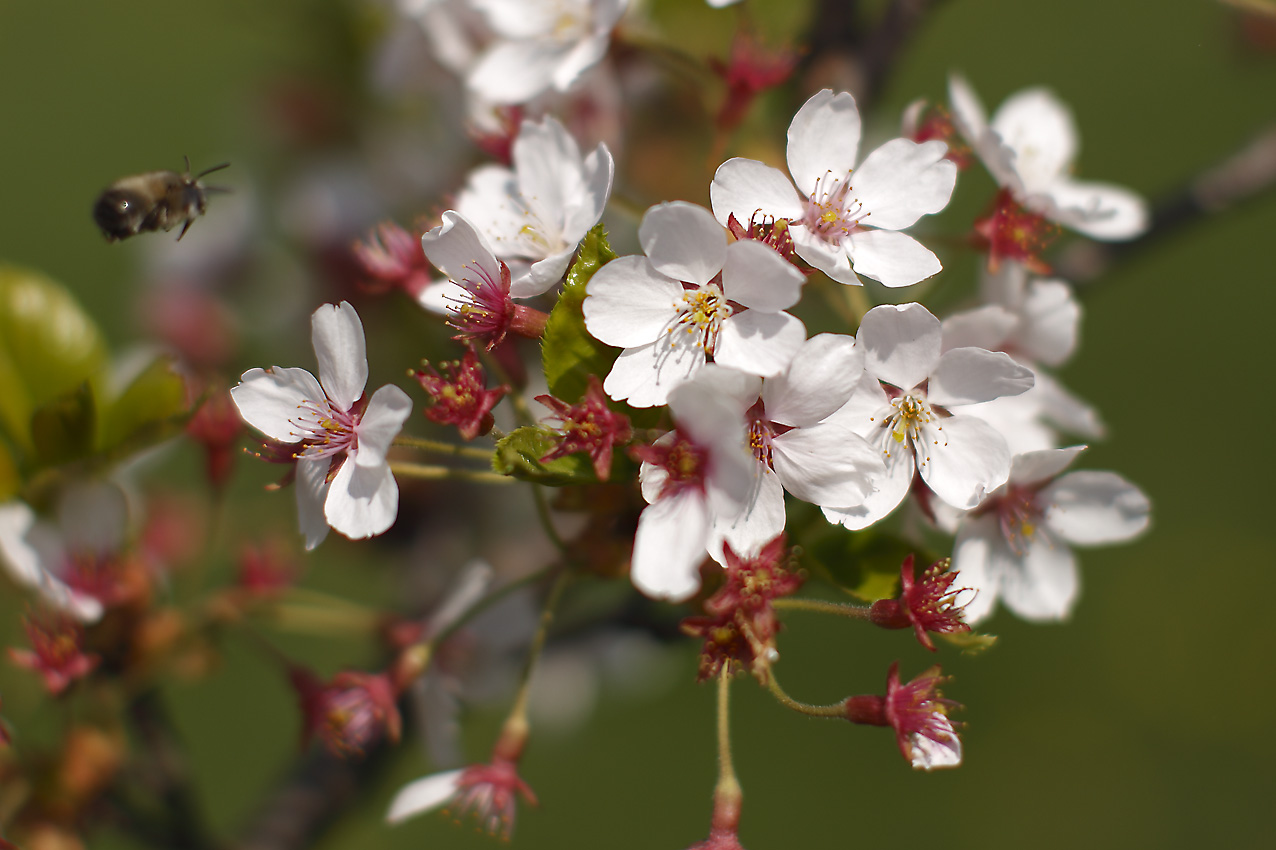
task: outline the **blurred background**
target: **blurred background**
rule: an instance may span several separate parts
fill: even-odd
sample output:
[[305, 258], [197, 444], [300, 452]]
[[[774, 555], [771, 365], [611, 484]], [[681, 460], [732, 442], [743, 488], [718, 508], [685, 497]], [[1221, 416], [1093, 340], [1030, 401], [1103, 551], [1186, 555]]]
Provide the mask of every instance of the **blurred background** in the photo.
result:
[[[1269, 613], [1276, 588], [1270, 462], [1261, 430], [1272, 418], [1272, 319], [1276, 306], [1276, 191], [1131, 250], [1085, 288], [1082, 347], [1061, 377], [1104, 415], [1110, 435], [1082, 458], [1085, 468], [1117, 470], [1152, 497], [1153, 530], [1135, 544], [1081, 553], [1084, 597], [1067, 625], [1027, 625], [1002, 610], [986, 628], [1001, 640], [976, 658], [942, 647], [938, 659], [955, 678], [945, 694], [965, 704], [965, 765], [929, 776], [908, 770], [888, 733], [793, 717], [747, 680], [735, 687], [735, 759], [746, 796], [740, 839], [749, 848], [940, 843], [949, 848], [1269, 847], [1276, 681]], [[420, 34], [403, 33], [385, 6], [349, 0], [0, 3], [1, 262], [39, 269], [69, 287], [101, 325], [114, 350], [216, 326], [206, 357], [229, 376], [264, 363], [311, 366], [307, 316], [321, 302], [351, 296], [371, 328], [372, 387], [441, 352], [431, 321], [396, 294], [374, 299], [353, 290], [345, 249], [381, 218], [435, 214], [480, 156], [457, 123], [456, 80], [428, 59]], [[933, 5], [865, 119], [870, 137], [894, 136], [902, 109], [917, 97], [943, 101], [948, 71], [962, 70], [991, 109], [1014, 90], [1046, 84], [1074, 109], [1082, 139], [1080, 176], [1129, 186], [1154, 202], [1168, 198], [1276, 121], [1276, 19], [1207, 0], [1075, 0], [1069, 3], [951, 0]], [[556, 687], [581, 696], [533, 736], [523, 771], [542, 806], [521, 811], [514, 840], [518, 848], [684, 848], [706, 836], [714, 776], [714, 688], [694, 684], [696, 646], [685, 640], [652, 652], [598, 654], [595, 677], [568, 641]], [[235, 836], [296, 757], [299, 722], [287, 684], [251, 640], [229, 638], [205, 674], [166, 687], [208, 821], [219, 836]], [[548, 554], [543, 544], [500, 533], [531, 511], [524, 497], [507, 495], [509, 514], [405, 484], [405, 502], [420, 520], [374, 546], [331, 537], [306, 563], [307, 586], [375, 607], [453, 571], [471, 555], [454, 534], [449, 549], [430, 546], [429, 527], [461, 522], [472, 547], [497, 563], [534, 566]], [[673, 63], [630, 85], [653, 92], [618, 155], [618, 192], [643, 206], [677, 197], [708, 205], [708, 122], [677, 124], [704, 104]], [[933, 660], [909, 641], [808, 615], [781, 636], [785, 689], [812, 703], [881, 690], [891, 659], [911, 677]], [[107, 245], [88, 215], [97, 192], [123, 174], [182, 166], [186, 155], [196, 170], [230, 161], [210, 182], [228, 186], [180, 244], [163, 234]], [[390, 829], [380, 818], [401, 783], [433, 770], [412, 738], [362, 779], [357, 802], [319, 847], [487, 847], [492, 840], [431, 814]], [[241, 462], [208, 552], [213, 570], [230, 571], [232, 535], [292, 528], [292, 497], [261, 492], [276, 470]], [[712, 11], [699, 0], [652, 2], [653, 31], [695, 57], [726, 54], [732, 11]], [[792, 112], [819, 84], [815, 75], [759, 102], [728, 152], [775, 159]], [[321, 638], [279, 632], [270, 639], [325, 671], [374, 663], [373, 641], [340, 633]], [[0, 668], [4, 713], [28, 743], [58, 728], [24, 672]], [[816, 3], [746, 0], [770, 40], [805, 31]], [[142, 481], [186, 480], [199, 500], [200, 456], [178, 446], [136, 473]], [[504, 707], [498, 700], [470, 710], [461, 743], [469, 760], [484, 759]], [[964, 174], [948, 230], [983, 207], [992, 185], [984, 175]], [[956, 291], [934, 293], [937, 304], [960, 303], [978, 260], [954, 247], [942, 255]], [[17, 643], [19, 601], [7, 600], [0, 638]], [[106, 829], [91, 837], [92, 848], [133, 848], [130, 838]], [[622, 215], [607, 220], [620, 243], [635, 223]]]

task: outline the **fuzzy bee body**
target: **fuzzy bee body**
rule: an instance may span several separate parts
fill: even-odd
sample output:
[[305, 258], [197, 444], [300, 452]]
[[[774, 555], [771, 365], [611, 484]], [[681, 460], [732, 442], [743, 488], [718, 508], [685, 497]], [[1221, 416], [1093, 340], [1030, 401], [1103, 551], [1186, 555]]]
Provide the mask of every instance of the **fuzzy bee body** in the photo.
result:
[[207, 193], [226, 190], [204, 186], [200, 181], [205, 175], [227, 167], [227, 162], [191, 176], [188, 160], [185, 174], [169, 170], [154, 171], [122, 178], [103, 191], [94, 205], [93, 218], [108, 241], [115, 242], [146, 231], [169, 231], [179, 224], [183, 225], [178, 240], [182, 238], [195, 219], [204, 214], [207, 206]]

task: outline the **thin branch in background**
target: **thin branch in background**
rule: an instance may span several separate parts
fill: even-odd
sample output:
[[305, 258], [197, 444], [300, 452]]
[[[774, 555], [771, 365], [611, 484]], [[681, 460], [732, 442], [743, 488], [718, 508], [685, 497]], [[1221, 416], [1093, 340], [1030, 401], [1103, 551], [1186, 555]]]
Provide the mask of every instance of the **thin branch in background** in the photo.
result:
[[132, 726], [146, 752], [156, 795], [162, 805], [163, 829], [167, 837], [166, 846], [186, 850], [213, 850], [217, 845], [210, 835], [184, 763], [183, 749], [178, 741], [175, 728], [159, 693], [148, 689], [134, 698], [129, 707], [129, 718]]
[[1154, 206], [1148, 230], [1139, 238], [1123, 243], [1079, 241], [1069, 246], [1053, 266], [1059, 276], [1081, 285], [1099, 278], [1118, 262], [1126, 260], [1166, 237], [1270, 191], [1276, 188], [1276, 123], [1266, 127], [1238, 151], [1204, 171]]

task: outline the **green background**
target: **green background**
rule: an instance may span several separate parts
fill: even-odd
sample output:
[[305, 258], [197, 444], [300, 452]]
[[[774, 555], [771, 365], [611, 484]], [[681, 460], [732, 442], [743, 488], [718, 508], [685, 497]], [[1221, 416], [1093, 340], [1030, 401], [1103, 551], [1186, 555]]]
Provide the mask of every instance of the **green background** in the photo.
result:
[[[960, 770], [930, 775], [909, 771], [887, 733], [792, 717], [746, 681], [736, 689], [735, 756], [746, 794], [741, 839], [749, 848], [940, 845], [951, 848], [1266, 847], [1270, 838], [1274, 720], [1272, 472], [1265, 431], [1270, 421], [1276, 192], [1176, 232], [1114, 270], [1086, 293], [1082, 346], [1063, 379], [1103, 413], [1111, 436], [1086, 454], [1086, 467], [1118, 471], [1143, 487], [1154, 504], [1153, 531], [1136, 544], [1083, 553], [1083, 598], [1070, 624], [1036, 627], [1001, 613], [988, 627], [1002, 638], [992, 651], [971, 659], [941, 649], [952, 697], [964, 703], [966, 762]], [[261, 81], [286, 74], [318, 78], [346, 97], [364, 87], [372, 16], [332, 2], [115, 2], [0, 2], [0, 197], [0, 259], [41, 269], [71, 287], [118, 347], [135, 338], [136, 269], [145, 245], [106, 245], [87, 217], [94, 194], [113, 178], [130, 172], [233, 160], [224, 183], [254, 174], [267, 194], [282, 158], [267, 131]], [[947, 70], [962, 69], [991, 108], [1018, 88], [1045, 83], [1073, 107], [1081, 129], [1083, 176], [1128, 185], [1152, 199], [1164, 197], [1276, 119], [1276, 53], [1246, 46], [1232, 11], [1216, 3], [1184, 0], [1077, 0], [1067, 3], [952, 0], [930, 15], [869, 121], [887, 128], [910, 99], [943, 97]], [[540, 796], [541, 809], [521, 812], [514, 843], [520, 848], [683, 848], [705, 836], [713, 778], [713, 689], [692, 683], [693, 647], [671, 657], [675, 685], [642, 699], [607, 690], [591, 723], [573, 732], [534, 738], [522, 772]], [[268, 662], [233, 641], [222, 671], [211, 679], [170, 689], [212, 823], [230, 835], [293, 755], [296, 723], [287, 692]], [[900, 656], [906, 677], [932, 661], [908, 641], [810, 617], [781, 637], [784, 682], [791, 694], [815, 702], [881, 689], [888, 661]], [[323, 847], [478, 847], [491, 843], [432, 815], [390, 830], [377, 822], [395, 787], [430, 768], [411, 746]], [[313, 570], [314, 585], [374, 600], [392, 595], [397, 578], [356, 545], [332, 539]], [[256, 340], [236, 369], [265, 362], [310, 364], [302, 322], [292, 322], [293, 340]], [[327, 669], [367, 661], [368, 645], [333, 640], [296, 646]], [[37, 704], [12, 671], [3, 671], [5, 712], [20, 727]], [[267, 326], [274, 298], [241, 289], [233, 295], [247, 328]], [[660, 4], [671, 16], [717, 28], [731, 15], [685, 0]], [[465, 736], [470, 757], [483, 758], [499, 717], [480, 711]], [[236, 486], [248, 494], [269, 477], [254, 468]], [[92, 847], [130, 846], [106, 833]]]

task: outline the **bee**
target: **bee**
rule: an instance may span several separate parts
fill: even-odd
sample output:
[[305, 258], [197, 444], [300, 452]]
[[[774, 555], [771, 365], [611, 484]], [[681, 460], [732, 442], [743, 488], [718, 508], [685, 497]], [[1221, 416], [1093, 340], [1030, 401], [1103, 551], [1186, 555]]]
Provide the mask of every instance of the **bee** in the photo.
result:
[[186, 171], [180, 174], [170, 170], [154, 171], [122, 178], [113, 183], [100, 194], [93, 207], [93, 218], [109, 242], [121, 240], [145, 231], [170, 230], [183, 223], [178, 241], [184, 236], [194, 220], [206, 211], [208, 193], [230, 191], [224, 188], [204, 186], [200, 181], [206, 175], [228, 167], [230, 163], [219, 164], [192, 176], [189, 159], [185, 157]]

